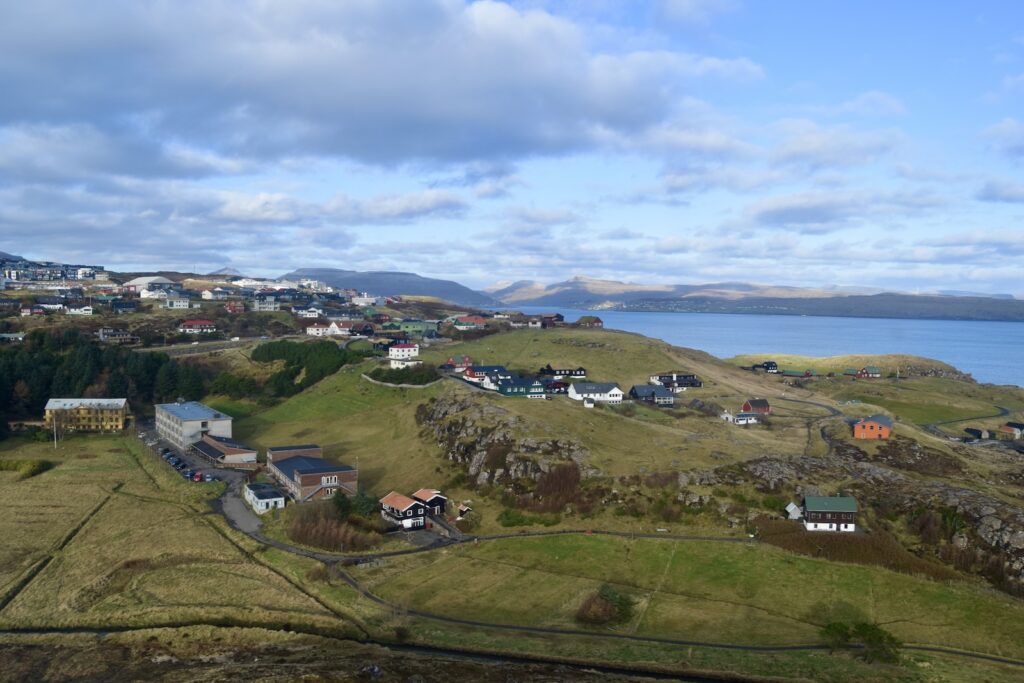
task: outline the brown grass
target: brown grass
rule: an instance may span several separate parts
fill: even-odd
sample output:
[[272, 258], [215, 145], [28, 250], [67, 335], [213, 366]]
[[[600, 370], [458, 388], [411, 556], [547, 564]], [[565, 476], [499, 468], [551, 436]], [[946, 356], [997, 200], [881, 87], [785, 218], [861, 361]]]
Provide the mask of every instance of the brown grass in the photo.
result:
[[360, 550], [372, 548], [380, 544], [383, 539], [382, 535], [374, 531], [359, 528], [355, 525], [339, 520], [333, 505], [329, 503], [309, 503], [300, 508], [290, 521], [287, 531], [289, 538], [296, 542], [304, 545], [339, 551]]
[[906, 574], [921, 575], [937, 580], [956, 580], [964, 578], [953, 570], [910, 553], [891, 534], [878, 529], [869, 534], [849, 533], [808, 532], [798, 523], [761, 517], [754, 521], [761, 541], [794, 553], [834, 561], [876, 566]]

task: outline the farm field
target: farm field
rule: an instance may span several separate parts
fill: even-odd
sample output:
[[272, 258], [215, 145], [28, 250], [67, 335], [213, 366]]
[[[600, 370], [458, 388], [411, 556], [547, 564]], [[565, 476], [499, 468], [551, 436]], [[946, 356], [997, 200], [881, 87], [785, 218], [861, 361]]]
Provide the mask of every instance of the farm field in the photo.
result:
[[1024, 658], [1024, 604], [974, 582], [940, 583], [869, 567], [828, 562], [789, 554], [761, 545], [704, 541], [634, 540], [594, 536], [503, 539], [428, 555], [390, 560], [388, 566], [358, 572], [367, 586], [390, 600], [415, 608], [487, 622], [561, 628], [582, 628], [573, 617], [583, 598], [606, 582], [636, 599], [633, 618], [617, 627], [618, 632], [659, 637], [693, 637], [698, 633], [700, 640], [769, 645], [815, 642], [819, 629], [831, 620], [865, 620], [881, 624], [907, 643], [939, 645]]
[[0, 460], [46, 458], [53, 468], [24, 480], [9, 472], [0, 473], [0, 497], [10, 502], [10, 513], [0, 522], [3, 591], [7, 600], [0, 612], [0, 627], [139, 626], [214, 621], [277, 625], [295, 619], [324, 624], [336, 621], [333, 615], [266, 566], [254, 560], [244, 546], [232, 541], [219, 521], [201, 513], [209, 508], [206, 500], [220, 492], [222, 484], [192, 484], [181, 479], [130, 436], [80, 436], [64, 439], [55, 451], [52, 445], [8, 440], [0, 450]]

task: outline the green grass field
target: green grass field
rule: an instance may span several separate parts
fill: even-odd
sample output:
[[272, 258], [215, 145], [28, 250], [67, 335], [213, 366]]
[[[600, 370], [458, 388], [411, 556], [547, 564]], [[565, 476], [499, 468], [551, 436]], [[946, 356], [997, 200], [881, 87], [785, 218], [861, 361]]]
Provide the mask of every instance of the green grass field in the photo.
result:
[[419, 557], [396, 559], [387, 567], [362, 571], [360, 576], [381, 595], [411, 607], [490, 622], [580, 629], [572, 617], [583, 598], [604, 583], [612, 583], [638, 600], [633, 620], [618, 627], [619, 632], [683, 639], [734, 642], [756, 645], [817, 642], [819, 628], [832, 620], [863, 620], [879, 623], [907, 642], [938, 645], [1024, 658], [1024, 603], [972, 582], [939, 583], [874, 568], [836, 563], [793, 555], [762, 545], [732, 544], [707, 541], [628, 540], [594, 535], [493, 541]]

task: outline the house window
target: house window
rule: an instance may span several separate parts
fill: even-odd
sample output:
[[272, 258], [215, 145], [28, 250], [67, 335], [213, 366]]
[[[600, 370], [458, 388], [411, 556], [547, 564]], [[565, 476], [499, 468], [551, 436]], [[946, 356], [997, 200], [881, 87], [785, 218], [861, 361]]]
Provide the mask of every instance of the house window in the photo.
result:
[[412, 511], [411, 509], [406, 511], [406, 516], [412, 516]]

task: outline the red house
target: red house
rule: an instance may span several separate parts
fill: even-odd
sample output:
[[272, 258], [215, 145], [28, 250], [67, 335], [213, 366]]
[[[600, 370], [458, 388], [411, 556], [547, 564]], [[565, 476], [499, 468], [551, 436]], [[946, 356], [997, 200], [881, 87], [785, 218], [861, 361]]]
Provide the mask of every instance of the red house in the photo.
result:
[[192, 320], [186, 320], [181, 323], [178, 329], [179, 333], [192, 334], [203, 334], [216, 332], [216, 326], [213, 321], [202, 319], [194, 319]]
[[232, 314], [240, 314], [245, 312], [244, 302], [239, 301], [229, 301], [224, 304], [224, 308], [227, 313]]
[[749, 399], [742, 406], [742, 412], [750, 413], [754, 413], [762, 415], [767, 415], [771, 414], [771, 408], [768, 401], [765, 399]]

